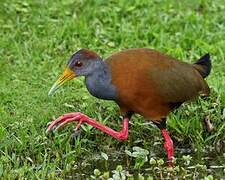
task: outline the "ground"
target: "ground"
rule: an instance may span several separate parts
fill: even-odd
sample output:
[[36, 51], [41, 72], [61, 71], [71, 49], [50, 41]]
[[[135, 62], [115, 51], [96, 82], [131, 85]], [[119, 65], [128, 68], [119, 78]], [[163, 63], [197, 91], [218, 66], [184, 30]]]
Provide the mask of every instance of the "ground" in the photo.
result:
[[[2, 0], [0, 4], [0, 115], [0, 177], [12, 179], [18, 178], [37, 179], [57, 179], [80, 178], [105, 179], [109, 177], [132, 178], [147, 176], [151, 178], [182, 177], [204, 177], [209, 179], [225, 176], [225, 140], [225, 94], [224, 90], [225, 82], [225, 15], [225, 2], [221, 0], [182, 1], [170, 0], [166, 1], [160, 0], [147, 1], [135, 0], [106, 1], [102, 0], [91, 1], [71, 0], [60, 1]], [[48, 134], [45, 133], [48, 122], [66, 112], [80, 111], [119, 131], [121, 124], [121, 118], [118, 111], [118, 107], [112, 102], [108, 102], [96, 99], [87, 92], [82, 77], [69, 83], [62, 88], [52, 98], [47, 95], [51, 86], [61, 72], [72, 53], [82, 48], [88, 48], [97, 52], [104, 58], [114, 52], [124, 49], [134, 47], [147, 47], [155, 49], [187, 62], [195, 62], [198, 58], [206, 53], [210, 53], [213, 66], [212, 71], [207, 80], [211, 90], [211, 96], [187, 103], [168, 117], [168, 127], [176, 147], [176, 165], [174, 169], [168, 169], [163, 161], [166, 157], [163, 147], [163, 140], [159, 130], [139, 116], [135, 116], [130, 123], [129, 139], [125, 142], [120, 142], [86, 125], [83, 125], [80, 134], [75, 137], [72, 124], [61, 131]], [[203, 122], [206, 117], [213, 124], [213, 130], [209, 132]]]

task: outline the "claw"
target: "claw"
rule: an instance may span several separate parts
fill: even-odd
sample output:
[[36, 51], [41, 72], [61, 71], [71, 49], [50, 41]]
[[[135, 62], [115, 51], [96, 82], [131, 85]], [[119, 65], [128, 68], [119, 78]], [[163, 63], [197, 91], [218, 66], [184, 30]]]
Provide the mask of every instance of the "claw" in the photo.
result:
[[51, 130], [56, 126], [62, 122], [63, 122], [67, 119], [70, 118], [70, 119], [76, 116], [81, 115], [83, 115], [79, 112], [75, 112], [77, 113], [69, 113], [61, 116], [52, 122], [51, 123], [48, 127], [46, 131], [47, 133]]
[[[48, 132], [54, 128], [58, 129], [64, 126], [64, 125], [73, 121], [78, 121], [78, 123], [75, 129], [75, 131], [79, 129], [82, 123], [86, 123], [106, 133], [119, 140], [123, 141], [127, 139], [128, 137], [128, 130], [129, 118], [125, 117], [123, 120], [123, 126], [121, 131], [116, 131], [98, 122], [94, 119], [92, 119], [85, 115], [79, 112], [75, 112], [77, 113], [69, 113], [59, 117], [48, 126], [47, 131]], [[163, 132], [163, 136], [166, 132], [167, 133], [165, 129]]]
[[[79, 115], [76, 116], [71, 118], [69, 118], [65, 120], [56, 127], [56, 131], [57, 130], [64, 126], [64, 125], [73, 121], [74, 121], [78, 120], [82, 117]], [[79, 122], [80, 124], [80, 121]]]
[[80, 118], [80, 120], [75, 128], [75, 131], [77, 131], [80, 127], [83, 122], [89, 120], [87, 119], [91, 119], [85, 115], [81, 115], [83, 116]]
[[89, 118], [89, 117], [79, 112], [75, 112], [77, 113], [69, 113], [61, 116], [52, 122], [51, 122], [46, 131], [47, 133], [51, 130], [53, 129], [57, 130], [64, 126], [64, 125], [73, 121], [79, 121], [75, 129], [76, 130], [78, 130], [83, 122], [87, 121]]
[[77, 131], [80, 127], [83, 122], [84, 121], [80, 120], [74, 130]]

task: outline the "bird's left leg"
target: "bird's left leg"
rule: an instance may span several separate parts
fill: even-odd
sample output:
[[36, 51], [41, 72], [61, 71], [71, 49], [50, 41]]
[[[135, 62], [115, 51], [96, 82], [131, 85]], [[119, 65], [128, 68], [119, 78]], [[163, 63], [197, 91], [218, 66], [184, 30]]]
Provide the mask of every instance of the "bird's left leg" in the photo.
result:
[[155, 123], [157, 126], [161, 131], [163, 137], [165, 141], [164, 146], [165, 149], [167, 153], [168, 161], [169, 166], [173, 166], [174, 155], [174, 151], [173, 142], [166, 128], [166, 120], [165, 118], [159, 123]]
[[127, 116], [124, 117], [123, 122], [122, 130], [118, 132], [100, 123], [93, 119], [92, 119], [85, 115], [79, 112], [75, 112], [77, 113], [69, 113], [61, 116], [55, 120], [48, 126], [47, 131], [48, 132], [56, 127], [57, 129], [64, 126], [66, 124], [74, 121], [78, 121], [78, 123], [75, 129], [75, 130], [79, 129], [79, 128], [82, 123], [86, 123], [98, 129], [99, 129], [107, 134], [108, 134], [117, 139], [122, 141], [127, 139], [128, 137], [128, 131], [129, 117]]

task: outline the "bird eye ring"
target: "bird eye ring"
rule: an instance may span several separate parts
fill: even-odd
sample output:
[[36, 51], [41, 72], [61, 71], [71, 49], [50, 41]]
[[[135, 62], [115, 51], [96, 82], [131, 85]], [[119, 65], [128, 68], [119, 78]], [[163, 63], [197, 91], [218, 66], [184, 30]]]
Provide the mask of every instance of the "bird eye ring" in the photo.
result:
[[82, 62], [78, 61], [75, 63], [76, 68], [77, 67], [80, 67], [84, 64]]

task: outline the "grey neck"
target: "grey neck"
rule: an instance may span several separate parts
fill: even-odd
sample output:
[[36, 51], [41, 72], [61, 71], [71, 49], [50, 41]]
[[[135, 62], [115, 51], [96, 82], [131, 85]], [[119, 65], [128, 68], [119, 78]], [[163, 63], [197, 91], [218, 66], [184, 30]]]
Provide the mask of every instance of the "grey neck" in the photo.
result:
[[95, 71], [91, 74], [85, 77], [85, 83], [88, 90], [92, 95], [98, 98], [108, 100], [116, 100], [116, 90], [115, 86], [111, 83], [111, 74], [110, 70], [108, 66], [104, 61], [100, 60], [98, 61], [96, 61], [95, 67]]

